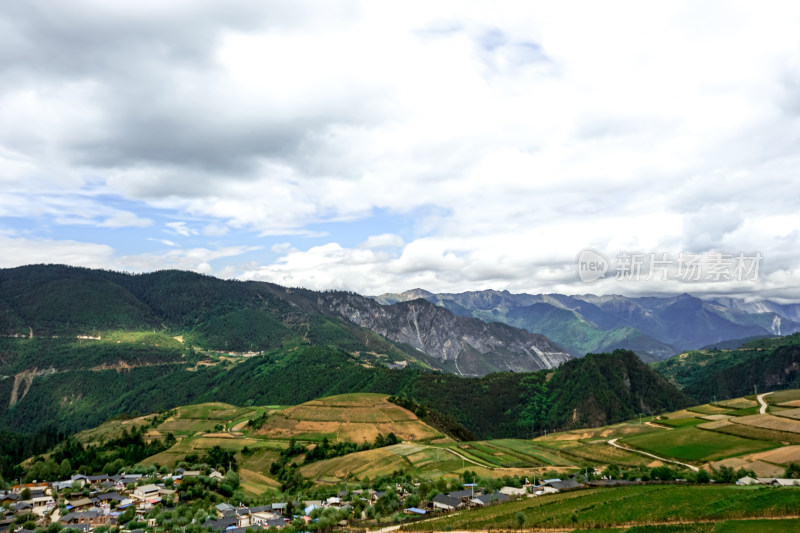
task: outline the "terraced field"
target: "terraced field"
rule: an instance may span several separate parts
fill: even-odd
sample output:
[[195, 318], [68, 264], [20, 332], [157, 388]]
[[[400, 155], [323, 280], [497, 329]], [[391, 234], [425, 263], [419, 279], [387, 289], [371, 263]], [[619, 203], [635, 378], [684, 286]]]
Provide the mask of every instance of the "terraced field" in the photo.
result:
[[[763, 415], [754, 415], [737, 418], [736, 423], [760, 428], [793, 433], [800, 433], [800, 421], [795, 420], [781, 416], [775, 416], [768, 414]], [[791, 412], [795, 412], [792, 408]]]
[[531, 441], [500, 440], [439, 445], [416, 443], [404, 443], [384, 448], [356, 453], [311, 464], [300, 468], [303, 475], [324, 482], [341, 481], [351, 476], [358, 478], [368, 477], [372, 478], [399, 470], [403, 470], [416, 477], [428, 479], [457, 475], [466, 470], [473, 471], [480, 476], [495, 477], [510, 475], [534, 476], [545, 471], [564, 471], [577, 468], [576, 463], [558, 453], [535, 444]]
[[269, 417], [263, 427], [258, 431], [258, 435], [274, 439], [294, 439], [312, 441], [321, 441], [324, 437], [331, 441], [372, 442], [381, 433], [385, 435], [393, 433], [404, 441], [426, 441], [445, 438], [443, 434], [421, 421], [411, 412], [387, 401], [386, 396], [378, 394], [347, 394], [316, 400], [286, 409]]
[[95, 428], [82, 431], [75, 436], [79, 441], [85, 444], [91, 442], [97, 443], [120, 437], [124, 431], [130, 431], [136, 428], [150, 426], [153, 419], [158, 415], [148, 415], [126, 420], [112, 419]]
[[[349, 479], [372, 478], [398, 470], [426, 479], [460, 475], [467, 469], [489, 478], [515, 474], [533, 478], [546, 472], [564, 472], [591, 467], [603, 468], [611, 464], [633, 467], [658, 466], [662, 461], [636, 453], [636, 449], [646, 451], [666, 460], [676, 460], [700, 466], [746, 468], [762, 476], [779, 476], [790, 462], [800, 462], [800, 430], [796, 431], [800, 391], [784, 391], [767, 396], [771, 414], [756, 415], [753, 398], [741, 398], [614, 425], [552, 434], [532, 440], [503, 439], [475, 442], [455, 442], [421, 421], [413, 413], [388, 402], [382, 394], [354, 394], [328, 397], [292, 407], [271, 406], [239, 408], [222, 402], [180, 407], [168, 417], [161, 415], [156, 428], [149, 428], [150, 438], [162, 438], [172, 432], [179, 440], [173, 447], [144, 461], [172, 466], [190, 454], [202, 455], [216, 445], [236, 452], [245, 489], [254, 496], [277, 484], [269, 475], [270, 466], [292, 439], [311, 446], [327, 437], [331, 441], [372, 442], [379, 433], [394, 433], [404, 441], [397, 445], [355, 453], [300, 466], [302, 475], [322, 483], [332, 483]], [[153, 424], [155, 415], [127, 421], [113, 421], [81, 435], [87, 441], [106, 439], [127, 428]], [[610, 439], [617, 439], [628, 450], [609, 446]], [[257, 430], [247, 423], [252, 420], [263, 422]], [[302, 465], [303, 455], [295, 459]]]
[[158, 432], [164, 435], [171, 432], [177, 437], [195, 435], [199, 433], [224, 432], [231, 428], [239, 421], [258, 417], [264, 412], [264, 408], [257, 407], [251, 408], [240, 408], [224, 403], [214, 402], [180, 407], [176, 409], [176, 414], [157, 427]]

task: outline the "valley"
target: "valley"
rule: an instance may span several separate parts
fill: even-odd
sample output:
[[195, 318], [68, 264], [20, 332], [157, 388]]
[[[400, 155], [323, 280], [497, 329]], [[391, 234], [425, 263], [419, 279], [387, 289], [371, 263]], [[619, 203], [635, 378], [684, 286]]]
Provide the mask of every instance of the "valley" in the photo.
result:
[[[756, 527], [760, 520], [791, 530], [797, 523], [796, 509], [800, 501], [800, 479], [780, 479], [790, 472], [800, 474], [800, 429], [796, 428], [800, 389], [701, 405], [607, 426], [553, 433], [533, 439], [496, 439], [480, 441], [455, 441], [419, 419], [414, 413], [396, 405], [386, 395], [363, 393], [329, 396], [292, 406], [280, 405], [240, 407], [218, 402], [183, 406], [164, 412], [128, 419], [116, 419], [77, 434], [72, 449], [114, 450], [105, 445], [132, 438], [159, 451], [132, 464], [110, 455], [102, 471], [117, 470], [145, 474], [139, 483], [167, 481], [167, 487], [175, 486], [175, 472], [200, 471], [200, 483], [205, 483], [202, 472], [235, 471], [234, 501], [246, 502], [248, 514], [262, 502], [301, 497], [324, 502], [310, 516], [323, 516], [325, 507], [343, 517], [346, 512], [327, 495], [376, 491], [349, 523], [379, 526], [381, 514], [408, 531], [484, 530], [488, 527], [532, 530], [609, 528], [614, 531], [709, 531]], [[462, 494], [456, 489], [466, 482], [478, 484], [477, 495], [500, 489], [523, 497], [488, 506], [469, 504], [447, 513], [436, 509], [437, 493]], [[60, 468], [54, 459], [62, 454], [60, 445], [53, 454], [27, 464], [26, 480]], [[421, 508], [438, 517], [423, 521], [410, 520], [404, 508]], [[142, 503], [143, 516], [156, 516], [160, 510]], [[784, 485], [796, 482], [797, 486], [773, 487], [777, 477]], [[396, 503], [381, 502], [385, 490]], [[211, 493], [229, 490], [210, 483]], [[757, 400], [763, 400], [767, 411], [761, 414]], [[189, 502], [194, 493], [180, 492]]]
[[[351, 496], [349, 512], [321, 503], [327, 515], [376, 528], [384, 518], [414, 529], [485, 529], [489, 522], [520, 528], [619, 528], [675, 525], [675, 516], [690, 516], [697, 532], [736, 526], [738, 519], [789, 518], [799, 490], [766, 486], [800, 475], [800, 334], [721, 341], [648, 364], [655, 353], [616, 349], [607, 353], [568, 354], [546, 336], [491, 319], [494, 312], [513, 301], [565, 327], [549, 330], [579, 340], [574, 317], [621, 339], [641, 339], [649, 319], [642, 318], [634, 329], [613, 313], [658, 315], [662, 329], [672, 327], [666, 318], [684, 314], [684, 322], [710, 324], [727, 312], [730, 324], [717, 330], [719, 340], [766, 321], [731, 302], [704, 303], [685, 295], [667, 301], [548, 297], [486, 293], [441, 297], [415, 291], [393, 303], [342, 292], [317, 292], [262, 283], [225, 281], [189, 273], [169, 271], [137, 276], [64, 267], [36, 266], [0, 271], [0, 377], [0, 480], [42, 480], [71, 485], [65, 477], [141, 475], [144, 480], [115, 489], [128, 492], [143, 484], [176, 491], [212, 531], [212, 503], [230, 502], [255, 508], [278, 501], [323, 502], [351, 491], [374, 491], [378, 497]], [[461, 511], [430, 522], [410, 520], [409, 507], [438, 514], [433, 499], [439, 493], [445, 506], [464, 484], [479, 484], [488, 500], [463, 506], [480, 507], [514, 496], [531, 496], [479, 510]], [[688, 515], [683, 510], [692, 500], [713, 493], [728, 510], [703, 509]], [[651, 496], [664, 502], [663, 511], [648, 518], [623, 502], [642, 502]], [[167, 511], [136, 505], [143, 517], [160, 517]], [[180, 471], [198, 472], [186, 485], [176, 484]], [[593, 511], [599, 498], [617, 503], [599, 513]], [[516, 303], [502, 316], [523, 316]], [[733, 486], [739, 479], [753, 479], [754, 487]], [[771, 306], [768, 313], [789, 313], [792, 309]], [[765, 495], [776, 489], [782, 495], [776, 500]], [[558, 313], [540, 306], [560, 305]]]

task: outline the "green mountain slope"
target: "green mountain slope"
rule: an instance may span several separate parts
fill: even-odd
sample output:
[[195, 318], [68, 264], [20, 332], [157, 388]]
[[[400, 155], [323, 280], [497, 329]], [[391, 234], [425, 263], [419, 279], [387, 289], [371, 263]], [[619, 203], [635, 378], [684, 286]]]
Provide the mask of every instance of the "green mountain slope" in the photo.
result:
[[757, 386], [760, 392], [785, 388], [797, 388], [800, 384], [800, 334], [796, 333], [787, 337], [758, 339], [747, 343], [736, 349], [726, 350], [715, 349], [691, 351], [655, 364], [654, 369], [678, 386], [687, 394], [702, 401], [730, 398], [752, 393]]
[[[427, 367], [468, 375], [479, 375], [498, 370], [528, 371], [554, 367], [570, 356], [545, 337], [520, 329], [458, 316], [429, 304], [384, 306], [354, 293], [326, 292], [284, 288], [270, 283], [224, 280], [188, 272], [166, 271], [137, 275], [53, 265], [35, 265], [10, 269], [0, 269], [0, 335], [48, 337], [85, 336], [99, 337], [101, 333], [116, 330], [152, 330], [179, 336], [200, 349], [225, 351], [258, 352], [292, 344], [332, 345], [348, 351], [386, 357], [387, 362], [405, 360]], [[455, 360], [462, 350], [465, 356], [463, 366]]]
[[[28, 433], [51, 423], [63, 432], [72, 432], [99, 424], [109, 417], [122, 413], [143, 414], [196, 402], [223, 401], [237, 405], [294, 404], [325, 396], [353, 392], [376, 392], [409, 398], [460, 423], [480, 438], [529, 437], [550, 429], [616, 421], [639, 411], [658, 412], [691, 403], [672, 386], [653, 387], [661, 378], [627, 351], [572, 362], [562, 370], [527, 373], [498, 373], [479, 378], [466, 378], [416, 369], [394, 370], [366, 365], [361, 358], [335, 348], [307, 346], [281, 349], [235, 363], [223, 360], [216, 364], [198, 365], [200, 357], [172, 347], [140, 347], [141, 354], [126, 356], [125, 364], [106, 369], [100, 362], [110, 355], [99, 349], [82, 364], [77, 355], [90, 348], [73, 346], [66, 350], [74, 364], [54, 365], [27, 384], [22, 382], [14, 405], [9, 404], [15, 379], [0, 380], [0, 427]], [[605, 381], [596, 381], [597, 367], [614, 369]], [[594, 396], [584, 397], [587, 383], [593, 383]], [[112, 360], [119, 361], [117, 353], [112, 353]], [[622, 387], [622, 392], [610, 390]]]
[[538, 330], [565, 348], [572, 354], [600, 353], [617, 349], [629, 349], [640, 355], [644, 361], [655, 361], [671, 355], [677, 350], [652, 338], [629, 326], [602, 330], [575, 311], [556, 307], [545, 303], [539, 303], [528, 306], [513, 308], [505, 316], [505, 323], [531, 331]]

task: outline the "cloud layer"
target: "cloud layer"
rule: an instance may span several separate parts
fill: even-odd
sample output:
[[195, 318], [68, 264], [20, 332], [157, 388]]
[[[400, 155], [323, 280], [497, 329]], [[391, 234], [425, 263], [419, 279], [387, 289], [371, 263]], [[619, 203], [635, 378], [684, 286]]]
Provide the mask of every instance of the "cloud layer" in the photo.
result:
[[[0, 6], [0, 236], [4, 241], [3, 266], [43, 261], [140, 270], [173, 267], [316, 288], [343, 288], [372, 293], [420, 286], [433, 290], [502, 289], [532, 291], [653, 293], [683, 291], [800, 298], [800, 200], [795, 183], [800, 157], [800, 9], [792, 3], [675, 2], [656, 7], [635, 2], [589, 3], [359, 3], [145, 2], [74, 0], [66, 2], [7, 2]], [[761, 252], [764, 258], [760, 280], [743, 283], [627, 283], [611, 280], [588, 286], [577, 281], [575, 258], [587, 246], [606, 253]]]

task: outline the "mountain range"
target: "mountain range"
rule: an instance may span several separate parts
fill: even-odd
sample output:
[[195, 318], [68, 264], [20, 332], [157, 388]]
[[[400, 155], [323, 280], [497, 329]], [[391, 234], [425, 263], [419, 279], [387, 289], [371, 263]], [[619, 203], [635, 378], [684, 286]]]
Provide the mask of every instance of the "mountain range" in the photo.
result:
[[447, 309], [456, 315], [474, 317], [490, 322], [499, 322], [544, 335], [574, 356], [624, 349], [631, 350], [647, 361], [663, 360], [678, 353], [735, 339], [791, 334], [800, 331], [800, 304], [782, 304], [768, 300], [749, 300], [733, 298], [701, 299], [687, 294], [665, 297], [629, 297], [614, 295], [513, 294], [507, 291], [488, 290], [459, 293], [432, 293], [419, 288], [397, 294], [389, 293], [374, 297], [381, 304], [392, 304], [423, 299]]
[[165, 271], [138, 275], [60, 266], [35, 265], [0, 271], [0, 335], [37, 337], [72, 336], [98, 337], [104, 330], [150, 330], [179, 335], [193, 345], [206, 349], [240, 352], [271, 350], [294, 342], [322, 345], [330, 344], [369, 357], [381, 355], [385, 361], [408, 361], [428, 368], [466, 375], [483, 375], [498, 370], [529, 371], [552, 368], [571, 357], [546, 337], [522, 329], [457, 315], [424, 301], [381, 306], [375, 300], [352, 293], [291, 289], [268, 283], [231, 281], [180, 271]]
[[[179, 271], [133, 274], [51, 265], [34, 265], [0, 271], [0, 428], [30, 432], [47, 423], [70, 431], [96, 425], [117, 414], [151, 412], [200, 401], [224, 401], [239, 405], [299, 403], [331, 394], [370, 392], [400, 395], [435, 412], [434, 418], [457, 433], [481, 436], [526, 436], [550, 429], [602, 424], [637, 414], [688, 405], [692, 400], [741, 395], [757, 386], [762, 390], [797, 385], [800, 356], [796, 335], [765, 339], [797, 329], [797, 306], [729, 299], [703, 300], [685, 294], [669, 298], [642, 298], [515, 294], [493, 291], [437, 295], [418, 290], [372, 298], [341, 291], [320, 292], [260, 282], [239, 282]], [[697, 346], [706, 346], [647, 367], [643, 361]]]
[[138, 275], [51, 265], [34, 265], [0, 271], [0, 429], [31, 432], [50, 424], [60, 432], [92, 427], [119, 413], [146, 413], [202, 401], [223, 401], [241, 405], [294, 404], [333, 394], [353, 392], [375, 392], [402, 396], [438, 414], [432, 416], [457, 433], [480, 436], [531, 436], [548, 429], [612, 422], [642, 411], [653, 413], [690, 404], [690, 399], [628, 351], [574, 359], [546, 337], [513, 326], [457, 315], [424, 299], [383, 305], [373, 299], [346, 292], [318, 292], [258, 282], [228, 281], [188, 272], [166, 271]]

